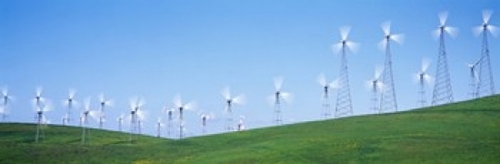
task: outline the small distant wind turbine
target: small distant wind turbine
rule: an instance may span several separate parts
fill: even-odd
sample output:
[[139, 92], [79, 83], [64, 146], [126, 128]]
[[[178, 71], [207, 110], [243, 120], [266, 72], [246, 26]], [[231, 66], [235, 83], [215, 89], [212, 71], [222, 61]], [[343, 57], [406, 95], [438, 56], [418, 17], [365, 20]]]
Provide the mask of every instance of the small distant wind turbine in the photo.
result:
[[130, 142], [133, 143], [138, 139], [134, 137], [134, 134], [139, 133], [140, 130], [139, 129], [141, 125], [140, 124], [140, 120], [142, 120], [145, 116], [144, 112], [143, 112], [142, 108], [145, 104], [145, 102], [143, 99], [139, 98], [134, 98], [136, 99], [131, 99], [130, 102], [131, 114], [130, 112], [131, 127], [129, 135], [130, 137]]
[[227, 123], [228, 121], [227, 129], [228, 131], [232, 131], [234, 125], [233, 124], [233, 105], [238, 104], [243, 104], [245, 103], [245, 99], [244, 95], [241, 95], [233, 97], [231, 96], [230, 89], [227, 87], [221, 91], [221, 94], [225, 100], [226, 106], [224, 111], [228, 114], [228, 116]]
[[101, 117], [99, 119], [99, 128], [103, 129], [103, 125], [105, 120], [105, 107], [111, 107], [113, 105], [113, 101], [110, 99], [106, 99], [104, 95], [104, 94], [101, 93], [99, 96], [100, 106]]
[[237, 127], [237, 131], [242, 131], [246, 129], [245, 125], [244, 124], [244, 120], [246, 117], [242, 115], [241, 114]]
[[158, 117], [157, 122], [157, 137], [161, 137], [161, 130], [164, 126], [164, 124], [161, 119], [161, 117]]
[[282, 120], [281, 111], [282, 113], [281, 104], [284, 102], [291, 102], [292, 96], [292, 94], [287, 92], [284, 92], [280, 89], [282, 89], [283, 78], [281, 77], [276, 77], [274, 80], [275, 91], [274, 94], [269, 96], [268, 99], [273, 102], [274, 105], [275, 119], [276, 124], [278, 125], [282, 124]]
[[77, 102], [74, 97], [76, 93], [76, 90], [74, 89], [70, 89], [68, 94], [68, 98], [62, 102], [65, 107], [67, 107], [67, 114], [65, 116], [64, 120], [65, 124], [66, 124], [70, 125], [71, 117], [71, 110], [76, 106]]
[[418, 81], [420, 88], [418, 94], [419, 92], [419, 97], [418, 104], [422, 107], [424, 107], [426, 104], [426, 95], [425, 88], [426, 84], [429, 84], [433, 83], [433, 77], [428, 74], [427, 71], [428, 68], [430, 64], [430, 60], [425, 58], [422, 61], [421, 70], [414, 75], [415, 80]]
[[481, 59], [480, 59], [474, 63], [472, 63], [466, 64], [466, 65], [469, 70], [470, 80], [469, 86], [471, 89], [471, 93], [470, 91], [471, 98], [478, 98], [478, 95], [476, 91], [476, 86], [479, 82], [478, 71], [476, 70], [477, 66], [479, 63]]
[[173, 102], [175, 107], [179, 112], [179, 125], [180, 125], [179, 129], [180, 133], [179, 134], [179, 138], [182, 139], [183, 137], [183, 131], [185, 127], [184, 126], [183, 118], [183, 114], [185, 110], [193, 110], [195, 106], [194, 102], [187, 103], [183, 103], [181, 98], [179, 95], [175, 97]]
[[44, 114], [45, 112], [49, 112], [51, 109], [49, 104], [47, 103], [45, 98], [43, 96], [42, 98], [42, 93], [43, 89], [40, 87], [39, 86], [36, 90], [36, 95], [34, 99], [33, 98], [33, 103], [35, 107], [36, 116], [37, 120], [37, 125], [36, 140], [35, 138], [36, 143], [38, 143], [40, 138], [40, 132], [43, 136], [43, 131], [41, 133], [42, 128], [42, 123], [44, 122], [45, 118]]
[[172, 127], [172, 126], [174, 119], [174, 112], [177, 110], [174, 108], [168, 108], [168, 107], [164, 109], [164, 111], [167, 115], [168, 116], [167, 129], [167, 136], [170, 137], [172, 132], [171, 133]]
[[202, 134], [206, 134], [206, 130], [207, 122], [210, 120], [214, 119], [215, 117], [213, 113], [208, 113], [202, 112], [198, 115], [200, 115], [200, 117], [202, 125]]
[[380, 77], [383, 71], [383, 68], [378, 66], [375, 69], [374, 73], [374, 77], [366, 82], [367, 87], [372, 91], [372, 100], [371, 98], [373, 105], [372, 110], [381, 113], [381, 111], [379, 108], [380, 102], [379, 104], [378, 97], [379, 97], [384, 85], [381, 80]]
[[91, 103], [91, 99], [90, 97], [86, 99], [84, 103], [83, 110], [84, 110], [81, 117], [82, 127], [82, 144], [85, 144], [86, 142], [90, 142], [90, 128], [88, 124], [89, 116], [93, 119], [97, 121], [101, 116], [101, 115], [100, 111], [92, 110], [90, 105]]
[[122, 114], [117, 118], [118, 126], [118, 130], [121, 131], [122, 131], [122, 127], [124, 119], [125, 116]]
[[1, 90], [3, 103], [1, 107], [0, 114], [2, 114], [2, 122], [5, 122], [6, 117], [8, 114], [8, 107], [10, 103], [13, 99], [13, 96], [9, 95], [8, 89], [6, 88], [2, 88], [2, 90]]
[[318, 77], [317, 80], [318, 84], [321, 85], [323, 91], [322, 98], [323, 115], [325, 119], [327, 119], [329, 118], [331, 114], [330, 109], [330, 95], [331, 89], [339, 89], [339, 83], [338, 79], [335, 80], [331, 82], [327, 82], [327, 81], [324, 74], [321, 73]]

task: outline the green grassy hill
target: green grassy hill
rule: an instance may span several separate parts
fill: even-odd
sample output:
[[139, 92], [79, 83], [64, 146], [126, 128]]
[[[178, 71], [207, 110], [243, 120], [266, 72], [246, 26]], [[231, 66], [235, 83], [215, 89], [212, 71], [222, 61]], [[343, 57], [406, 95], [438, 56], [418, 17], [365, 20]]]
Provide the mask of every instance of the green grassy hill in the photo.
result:
[[390, 114], [361, 116], [323, 121], [319, 121], [252, 130], [242, 132], [190, 138], [182, 140], [170, 140], [144, 136], [140, 136], [137, 144], [128, 144], [128, 135], [122, 133], [97, 130], [92, 130], [90, 145], [81, 145], [80, 141], [81, 129], [73, 127], [51, 126], [44, 130], [46, 138], [42, 143], [34, 143], [35, 124], [0, 124], [0, 163], [500, 163], [500, 95], [476, 100], [435, 107]]

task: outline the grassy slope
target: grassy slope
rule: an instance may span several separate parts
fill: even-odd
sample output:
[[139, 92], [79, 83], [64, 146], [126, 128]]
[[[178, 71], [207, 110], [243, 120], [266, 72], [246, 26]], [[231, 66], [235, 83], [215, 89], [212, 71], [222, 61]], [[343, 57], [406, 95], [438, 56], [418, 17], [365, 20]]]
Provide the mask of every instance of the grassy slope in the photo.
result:
[[389, 162], [394, 163], [496, 163], [500, 162], [500, 95], [483, 99], [443, 106], [400, 113], [355, 117], [324, 121], [320, 121], [277, 127], [252, 130], [243, 132], [191, 138], [179, 141], [143, 136], [139, 137], [139, 143], [134, 145], [126, 143], [128, 136], [122, 133], [93, 130], [92, 135], [92, 144], [83, 146], [80, 143], [81, 129], [65, 127], [48, 127], [45, 134], [46, 140], [38, 144], [33, 143], [35, 126], [23, 124], [0, 124], [0, 163], [10, 163], [14, 162], [25, 163], [53, 163], [86, 162], [90, 163], [113, 162], [163, 163], [167, 162], [206, 163], [350, 163], [385, 163]]

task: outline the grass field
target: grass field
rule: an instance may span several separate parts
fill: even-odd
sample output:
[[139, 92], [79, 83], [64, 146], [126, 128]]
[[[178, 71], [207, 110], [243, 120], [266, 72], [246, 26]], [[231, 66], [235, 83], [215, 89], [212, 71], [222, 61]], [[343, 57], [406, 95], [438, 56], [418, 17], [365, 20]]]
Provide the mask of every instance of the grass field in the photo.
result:
[[108, 131], [92, 130], [90, 144], [82, 145], [80, 141], [81, 129], [74, 127], [50, 126], [45, 129], [45, 139], [40, 143], [34, 143], [35, 124], [0, 124], [0, 163], [500, 163], [500, 95], [480, 99], [452, 104], [397, 113], [353, 117], [322, 121], [318, 121], [244, 131], [235, 133], [196, 137], [179, 140], [173, 140], [144, 136], [140, 136], [136, 144], [128, 144], [128, 134]]

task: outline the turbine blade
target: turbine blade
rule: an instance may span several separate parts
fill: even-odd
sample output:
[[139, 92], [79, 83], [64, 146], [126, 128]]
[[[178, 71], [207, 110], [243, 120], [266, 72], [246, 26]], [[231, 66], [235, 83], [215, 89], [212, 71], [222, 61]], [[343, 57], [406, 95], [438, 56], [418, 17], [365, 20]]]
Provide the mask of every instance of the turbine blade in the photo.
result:
[[105, 102], [105, 100], [106, 102], [105, 97], [103, 93], [100, 93], [98, 97], [99, 97], [99, 102]]
[[390, 36], [390, 39], [394, 41], [399, 44], [403, 44], [404, 40], [404, 35], [402, 34], [394, 34]]
[[233, 99], [232, 101], [237, 104], [238, 104], [242, 105], [246, 103], [246, 99], [244, 95], [240, 95], [234, 98]]
[[39, 97], [40, 97], [43, 91], [43, 88], [41, 87], [37, 87], [36, 90], [36, 96]]
[[180, 95], [176, 95], [174, 98], [173, 102], [175, 107], [178, 108], [182, 107], [183, 106], [182, 101]]
[[478, 27], [474, 27], [473, 26], [472, 31], [475, 36], [477, 36], [482, 33], [480, 32], [483, 32], [483, 26], [476, 26]]
[[192, 102], [190, 102], [184, 105], [184, 109], [189, 110], [194, 110], [196, 108], [196, 104], [193, 100]]
[[378, 46], [380, 50], [385, 51], [385, 49], [387, 45], [387, 43], [388, 43], [386, 38], [385, 38], [379, 42]]
[[431, 33], [433, 38], [436, 40], [439, 39], [439, 38], [441, 34], [441, 30], [439, 28], [437, 29], [432, 31], [432, 33]]
[[379, 65], [375, 67], [374, 79], [379, 79], [382, 73], [384, 68], [381, 66]]
[[499, 36], [498, 35], [498, 27], [492, 25], [488, 25], [487, 28], [488, 31], [495, 37]]
[[458, 33], [458, 29], [454, 27], [450, 27], [448, 26], [444, 28], [444, 31], [448, 33], [452, 38], [455, 38], [456, 37]]
[[68, 98], [73, 99], [76, 93], [76, 89], [69, 89], [69, 91]]
[[433, 84], [434, 80], [434, 78], [428, 74], [425, 74], [424, 77], [425, 82], [429, 84]]
[[334, 80], [330, 83], [330, 87], [333, 89], [339, 89], [341, 84], [340, 85], [340, 81], [338, 78]]
[[447, 19], [448, 15], [448, 12], [442, 12], [438, 14], [440, 15], [439, 16], [440, 26], [445, 26], [446, 24]]
[[8, 97], [8, 89], [5, 87], [4, 86], [1, 90], [2, 96], [7, 97]]
[[231, 98], [230, 91], [229, 87], [225, 87], [221, 92], [221, 94], [224, 98], [226, 100], [230, 100]]
[[484, 10], [482, 14], [483, 14], [483, 22], [484, 24], [488, 24], [489, 21], [491, 17], [492, 13], [492, 11], [490, 10]]
[[283, 100], [288, 103], [291, 103], [293, 99], [293, 95], [291, 93], [287, 92], [281, 92], [281, 94], [280, 94]]
[[423, 58], [422, 61], [421, 72], [424, 72], [425, 73], [430, 65], [431, 62], [430, 59], [426, 58]]
[[340, 33], [342, 41], [348, 40], [347, 39], [350, 32], [350, 28], [351, 29], [349, 26], [345, 26], [340, 28]]
[[342, 42], [338, 42], [340, 43], [333, 44], [332, 46], [332, 50], [335, 54], [336, 53], [340, 52], [343, 46]]
[[323, 87], [327, 85], [327, 82], [324, 74], [322, 73], [320, 73], [317, 78], [317, 80], [318, 84], [319, 84]]
[[275, 89], [276, 91], [280, 91], [282, 86], [283, 81], [283, 77], [275, 77], [274, 79], [274, 83]]
[[391, 26], [391, 22], [389, 21], [387, 21], [383, 23], [382, 22], [381, 27], [384, 33], [384, 37], [388, 35], [390, 35]]
[[351, 41], [346, 41], [346, 46], [351, 52], [355, 54], [358, 50], [359, 48], [359, 44]]

